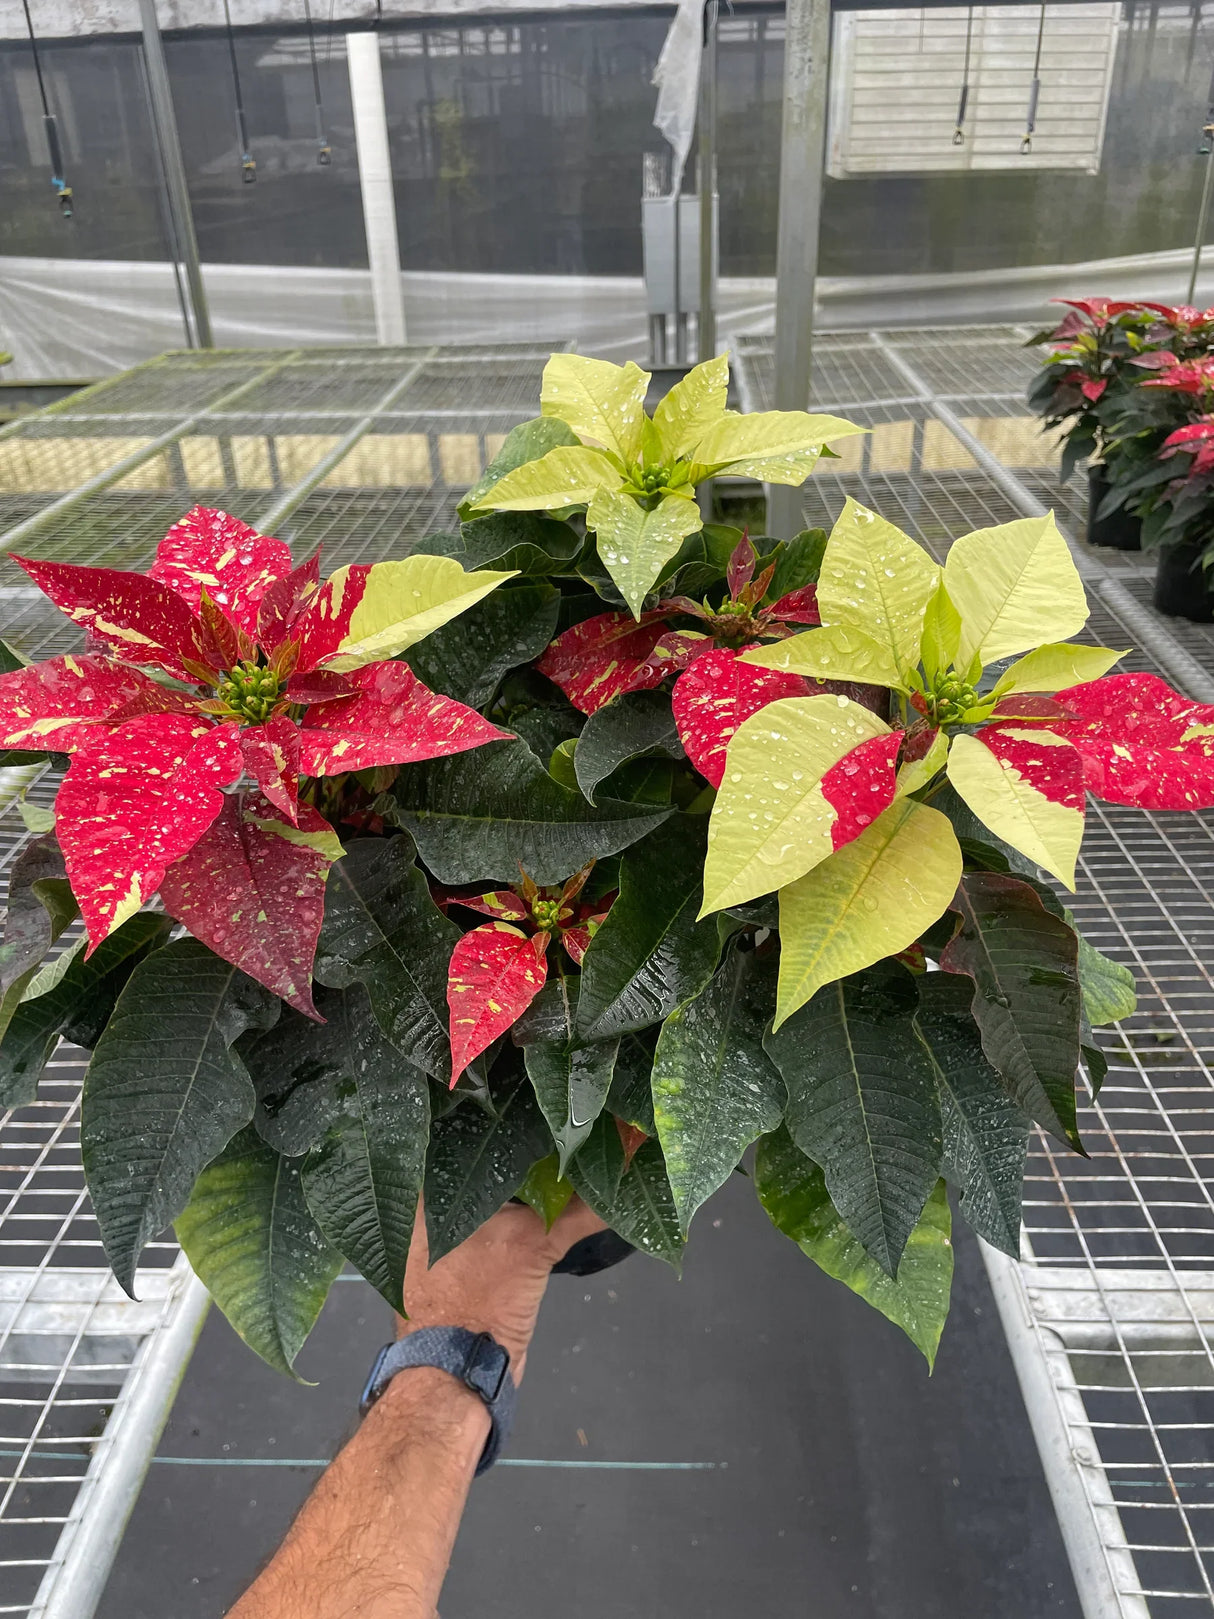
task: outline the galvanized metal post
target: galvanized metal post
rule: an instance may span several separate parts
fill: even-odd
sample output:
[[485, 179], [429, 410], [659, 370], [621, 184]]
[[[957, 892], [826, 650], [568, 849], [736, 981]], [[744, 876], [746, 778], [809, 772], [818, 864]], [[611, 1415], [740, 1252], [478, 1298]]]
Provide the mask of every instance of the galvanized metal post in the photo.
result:
[[1203, 131], [1204, 139], [1210, 143], [1199, 208], [1192, 265], [1185, 301], [1190, 305], [1195, 304], [1197, 283], [1199, 276], [1214, 180], [1214, 127], [1208, 126]]
[[[813, 319], [826, 136], [831, 19], [831, 0], [787, 0], [783, 116], [779, 192], [775, 342], [775, 402], [778, 409], [803, 411], [809, 407]], [[802, 501], [799, 489], [773, 486], [768, 492], [768, 530], [773, 536], [789, 538], [802, 527]]]
[[167, 68], [154, 0], [139, 0], [139, 11], [153, 122], [163, 162], [173, 229], [184, 267], [190, 314], [197, 347], [212, 348], [214, 344], [207, 300], [203, 282], [189, 194]]
[[697, 359], [702, 362], [714, 356], [717, 342], [715, 303], [716, 299], [717, 69], [719, 0], [708, 0], [704, 15], [704, 40], [699, 103], [699, 309], [697, 325]]
[[347, 55], [377, 341], [380, 345], [403, 345], [407, 338], [401, 280], [398, 234], [378, 34], [372, 31], [346, 34]]

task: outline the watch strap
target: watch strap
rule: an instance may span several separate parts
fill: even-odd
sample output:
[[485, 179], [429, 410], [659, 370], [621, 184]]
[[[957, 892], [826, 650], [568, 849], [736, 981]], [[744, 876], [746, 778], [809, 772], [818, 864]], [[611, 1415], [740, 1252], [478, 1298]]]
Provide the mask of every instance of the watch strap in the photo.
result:
[[381, 1348], [360, 1398], [360, 1413], [364, 1417], [399, 1371], [412, 1367], [430, 1366], [450, 1373], [480, 1397], [491, 1417], [491, 1430], [476, 1469], [476, 1477], [485, 1472], [497, 1458], [509, 1432], [516, 1399], [516, 1388], [511, 1374], [509, 1353], [487, 1332], [476, 1333], [461, 1327], [438, 1326], [418, 1329]]

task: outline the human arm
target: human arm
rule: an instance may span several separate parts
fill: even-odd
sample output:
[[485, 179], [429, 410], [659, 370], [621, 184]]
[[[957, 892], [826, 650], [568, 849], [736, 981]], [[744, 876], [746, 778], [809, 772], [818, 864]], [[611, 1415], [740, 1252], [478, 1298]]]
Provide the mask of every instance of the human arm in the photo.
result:
[[[398, 1373], [317, 1485], [272, 1561], [230, 1613], [229, 1619], [433, 1619], [467, 1494], [489, 1431], [489, 1415], [480, 1398], [445, 1371], [419, 1366]], [[577, 1241], [603, 1224], [576, 1198], [547, 1234], [540, 1219], [526, 1206], [509, 1204], [456, 1249], [429, 1268], [423, 1220], [419, 1217], [404, 1283], [408, 1320], [397, 1322], [398, 1335], [426, 1326], [450, 1325], [488, 1332], [510, 1353], [512, 1377], [519, 1382], [551, 1267]]]

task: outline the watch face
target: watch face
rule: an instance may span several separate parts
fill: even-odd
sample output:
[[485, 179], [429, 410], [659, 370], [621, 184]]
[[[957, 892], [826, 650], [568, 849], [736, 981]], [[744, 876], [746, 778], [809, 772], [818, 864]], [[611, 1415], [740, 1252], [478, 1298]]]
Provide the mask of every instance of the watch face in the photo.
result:
[[464, 1370], [464, 1381], [468, 1383], [488, 1402], [492, 1404], [498, 1399], [508, 1372], [510, 1356], [488, 1333], [479, 1333], [469, 1348]]

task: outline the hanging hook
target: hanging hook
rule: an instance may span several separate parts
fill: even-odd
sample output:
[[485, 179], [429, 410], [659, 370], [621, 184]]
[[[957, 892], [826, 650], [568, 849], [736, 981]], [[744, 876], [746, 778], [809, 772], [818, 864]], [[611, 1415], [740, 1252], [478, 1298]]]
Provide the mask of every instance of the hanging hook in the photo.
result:
[[971, 62], [974, 9], [972, 5], [968, 9], [967, 20], [965, 54], [961, 89], [952, 142], [954, 146], [964, 145], [965, 137], [964, 127], [968, 104], [970, 86], [969, 82]]
[[1046, 12], [1046, 7], [1043, 0], [1040, 11], [1035, 60], [1031, 85], [1025, 133], [1020, 146], [1021, 155], [1027, 155], [1031, 152], [1041, 86], [1040, 72]]
[[56, 119], [49, 106], [38, 45], [27, 0], [22, 0], [27, 29], [43, 112], [43, 124], [51, 170], [51, 180], [61, 214], [67, 220], [73, 216], [73, 192], [65, 177], [65, 168]]

